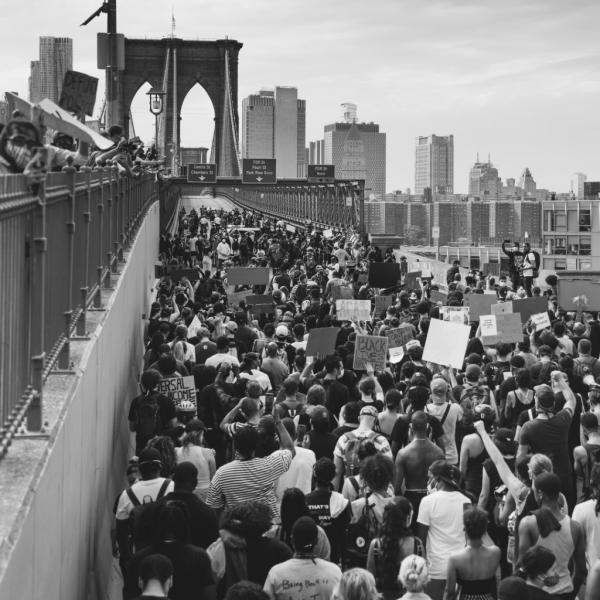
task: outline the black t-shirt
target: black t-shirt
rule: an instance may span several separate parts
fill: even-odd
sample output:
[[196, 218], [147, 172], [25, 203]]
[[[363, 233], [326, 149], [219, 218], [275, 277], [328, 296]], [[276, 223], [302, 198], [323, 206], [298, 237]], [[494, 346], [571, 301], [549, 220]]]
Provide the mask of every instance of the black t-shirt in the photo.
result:
[[[170, 421], [176, 417], [176, 411], [174, 403], [169, 397], [155, 392], [158, 409], [155, 422], [155, 430], [153, 435], [142, 435], [136, 432], [136, 445], [143, 447], [147, 441], [155, 435], [159, 435], [163, 432]], [[137, 411], [146, 396], [142, 395], [133, 398], [130, 408], [128, 418], [130, 422], [137, 423], [138, 419]]]
[[258, 584], [262, 587], [271, 568], [276, 565], [290, 559], [292, 555], [290, 548], [283, 542], [277, 539], [262, 537], [254, 540], [247, 540], [247, 560], [248, 580]]
[[[405, 447], [409, 442], [408, 436], [409, 432], [410, 418], [408, 415], [400, 415], [394, 425], [390, 438], [392, 443], [398, 444], [398, 449]], [[430, 439], [435, 442], [438, 439], [444, 435], [443, 427], [440, 422], [436, 417], [426, 413], [430, 428]]]
[[342, 406], [346, 404], [350, 399], [349, 390], [347, 386], [337, 380], [327, 379], [323, 379], [322, 384], [326, 392], [326, 407], [333, 416], [338, 417]]
[[196, 365], [204, 365], [206, 359], [213, 355], [217, 353], [217, 348], [215, 343], [209, 340], [203, 340], [195, 346]]
[[312, 431], [308, 432], [309, 444], [310, 449], [314, 452], [317, 460], [320, 458], [325, 457], [329, 458], [333, 461], [333, 453], [338, 439], [331, 432], [320, 433], [322, 432]]

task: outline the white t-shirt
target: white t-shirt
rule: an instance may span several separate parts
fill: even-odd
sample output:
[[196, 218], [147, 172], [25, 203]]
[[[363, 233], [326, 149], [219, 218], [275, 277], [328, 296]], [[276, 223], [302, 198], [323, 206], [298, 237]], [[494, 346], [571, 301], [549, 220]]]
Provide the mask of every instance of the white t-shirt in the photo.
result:
[[340, 568], [333, 563], [319, 558], [307, 559], [292, 558], [271, 568], [264, 585], [264, 590], [271, 600], [330, 600], [334, 590], [339, 582], [342, 574]]
[[595, 509], [596, 505], [596, 500], [592, 499], [576, 505], [573, 512], [572, 519], [581, 524], [586, 534], [586, 556], [589, 568], [600, 558], [600, 516], [596, 515]]
[[272, 389], [271, 382], [267, 374], [257, 369], [253, 369], [250, 373], [246, 372], [243, 372], [239, 374], [240, 379], [245, 379], [257, 382], [261, 387], [262, 394]]
[[312, 489], [312, 482], [313, 468], [316, 462], [315, 454], [312, 450], [300, 447], [296, 447], [296, 452], [293, 458], [289, 469], [285, 473], [281, 475], [276, 485], [276, 494], [279, 502], [281, 502], [285, 490], [289, 488], [298, 488], [306, 494], [310, 493]]
[[217, 353], [209, 357], [205, 361], [205, 366], [212, 366], [216, 368], [222, 363], [227, 362], [231, 366], [239, 366], [240, 364], [238, 358], [232, 355], [228, 352], [229, 353]]
[[447, 416], [444, 420], [444, 416], [448, 403], [439, 404], [430, 403], [426, 405], [425, 412], [437, 418], [440, 423], [445, 420], [442, 425], [444, 432], [443, 440], [445, 448], [445, 460], [454, 465], [458, 465], [459, 457], [455, 439], [456, 425], [459, 419], [462, 419], [463, 413], [462, 409], [459, 404], [451, 403]]
[[446, 579], [447, 563], [449, 557], [465, 548], [465, 536], [463, 528], [463, 513], [467, 508], [471, 508], [472, 504], [468, 498], [458, 491], [436, 491], [421, 500], [417, 522], [429, 527], [426, 544], [429, 574], [432, 579]]
[[[156, 501], [160, 489], [165, 479], [161, 477], [149, 480], [141, 480], [133, 484], [131, 488], [133, 492], [141, 504], [146, 504]], [[123, 491], [119, 498], [116, 513], [116, 520], [124, 520], [128, 519], [134, 507], [126, 491]], [[172, 480], [167, 487], [164, 495], [174, 491], [174, 485]]]

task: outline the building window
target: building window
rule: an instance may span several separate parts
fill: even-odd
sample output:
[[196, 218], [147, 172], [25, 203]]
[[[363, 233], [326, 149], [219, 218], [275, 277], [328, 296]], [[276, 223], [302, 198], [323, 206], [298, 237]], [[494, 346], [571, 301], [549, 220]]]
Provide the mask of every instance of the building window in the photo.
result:
[[567, 254], [572, 255], [578, 255], [579, 253], [579, 237], [577, 236], [569, 236], [568, 241]]
[[556, 213], [555, 216], [555, 232], [567, 232], [567, 215], [564, 213]]
[[591, 232], [591, 214], [589, 209], [584, 209], [580, 211], [579, 220], [579, 232]]
[[547, 231], [554, 231], [554, 211], [550, 210], [546, 210], [545, 212], [544, 210], [544, 230]]
[[558, 271], [559, 270], [566, 270], [566, 260], [560, 259], [556, 259], [554, 262], [554, 269]]
[[579, 256], [591, 256], [591, 237], [583, 236], [580, 239]]
[[579, 263], [579, 269], [582, 270], [591, 270], [592, 268], [592, 261], [590, 260], [580, 260]]
[[566, 253], [566, 238], [562, 237], [558, 237], [554, 239], [555, 244], [554, 253], [558, 255], [565, 255]]

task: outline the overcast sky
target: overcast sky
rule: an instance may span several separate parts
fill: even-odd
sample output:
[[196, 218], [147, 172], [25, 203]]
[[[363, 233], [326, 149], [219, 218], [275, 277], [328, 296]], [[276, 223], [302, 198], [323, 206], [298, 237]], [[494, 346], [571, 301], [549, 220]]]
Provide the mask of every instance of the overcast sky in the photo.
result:
[[[455, 135], [455, 192], [467, 192], [468, 172], [478, 153], [483, 160], [489, 153], [502, 178], [517, 177], [528, 166], [540, 187], [567, 192], [575, 170], [587, 173], [589, 179], [600, 179], [600, 37], [597, 32], [600, 21], [600, 4], [595, 0], [392, 0], [176, 0], [119, 0], [118, 29], [128, 37], [161, 37], [171, 33], [171, 5], [176, 15], [176, 36], [191, 39], [235, 38], [243, 43], [239, 65], [239, 100], [263, 87], [294, 85], [307, 103], [307, 142], [322, 137], [323, 125], [341, 119], [341, 102], [356, 102], [360, 120], [377, 122], [387, 135], [387, 190], [414, 188], [414, 139], [421, 134]], [[95, 32], [106, 30], [105, 14], [83, 29], [78, 24], [99, 6], [102, 0], [20, 0], [4, 12], [4, 25], [0, 45], [4, 90], [15, 90], [26, 96], [29, 61], [37, 57], [39, 35], [66, 36], [74, 38], [74, 68], [102, 78], [102, 73], [96, 70]], [[205, 93], [194, 93], [183, 106], [182, 141], [186, 145], [210, 145], [213, 113]], [[152, 137], [152, 118], [147, 111], [147, 99], [140, 94], [134, 106], [134, 123], [144, 139]]]

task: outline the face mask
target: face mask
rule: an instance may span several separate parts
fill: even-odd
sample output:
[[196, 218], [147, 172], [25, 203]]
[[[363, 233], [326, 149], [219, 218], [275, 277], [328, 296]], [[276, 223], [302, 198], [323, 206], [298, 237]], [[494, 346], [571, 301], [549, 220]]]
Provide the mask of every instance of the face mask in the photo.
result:
[[33, 156], [33, 151], [27, 145], [21, 146], [16, 145], [9, 141], [7, 141], [6, 146], [6, 152], [8, 156], [10, 156], [17, 166], [18, 168], [23, 169], [25, 168]]

